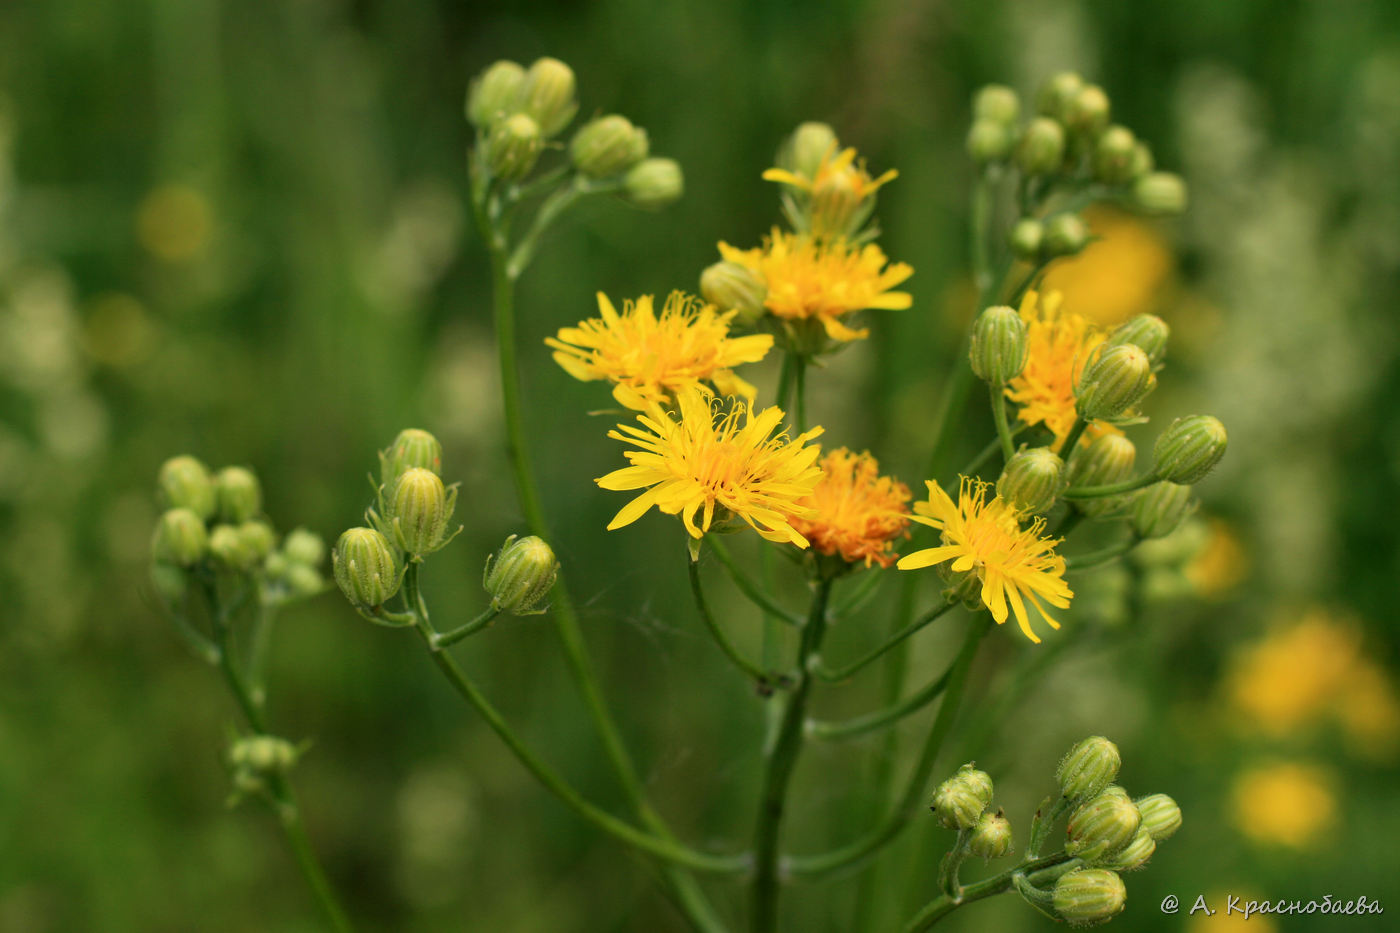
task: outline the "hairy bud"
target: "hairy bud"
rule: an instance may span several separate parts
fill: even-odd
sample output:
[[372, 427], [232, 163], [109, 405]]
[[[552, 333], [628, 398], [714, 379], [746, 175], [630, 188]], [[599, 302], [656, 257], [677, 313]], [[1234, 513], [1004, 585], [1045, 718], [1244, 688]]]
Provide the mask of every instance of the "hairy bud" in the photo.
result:
[[373, 529], [360, 527], [347, 530], [340, 537], [332, 553], [333, 571], [337, 584], [350, 602], [360, 608], [372, 608], [382, 605], [399, 590], [400, 580], [398, 560], [387, 539], [379, 532]]
[[217, 504], [213, 481], [206, 466], [196, 458], [187, 455], [171, 458], [163, 463], [158, 474], [158, 498], [162, 506], [168, 509], [188, 509], [201, 519], [206, 520], [214, 516]]
[[971, 367], [977, 376], [993, 385], [1004, 385], [1019, 374], [1025, 365], [1028, 351], [1026, 324], [1015, 310], [1007, 306], [993, 306], [984, 310], [975, 321], [971, 337], [969, 354]]
[[488, 557], [483, 576], [483, 586], [491, 596], [494, 607], [517, 616], [545, 612], [539, 605], [552, 588], [557, 577], [559, 565], [551, 548], [540, 537], [532, 536], [517, 538], [513, 534], [505, 542], [498, 554]]
[[1216, 417], [1205, 415], [1194, 415], [1175, 420], [1158, 438], [1154, 446], [1154, 471], [1159, 478], [1182, 484], [1194, 484], [1204, 478], [1224, 456], [1229, 438], [1224, 426]]

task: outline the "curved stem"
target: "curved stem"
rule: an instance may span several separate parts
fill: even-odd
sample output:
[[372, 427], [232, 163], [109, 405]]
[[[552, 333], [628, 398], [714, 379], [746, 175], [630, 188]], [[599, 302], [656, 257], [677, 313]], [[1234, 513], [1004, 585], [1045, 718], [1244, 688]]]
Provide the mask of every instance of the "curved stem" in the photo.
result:
[[770, 615], [792, 625], [801, 625], [803, 621], [800, 617], [781, 606], [756, 583], [746, 575], [733, 559], [727, 548], [718, 539], [718, 535], [706, 535], [705, 541], [714, 552], [737, 588], [757, 606]]
[[501, 613], [502, 609], [492, 606], [470, 621], [459, 627], [445, 632], [435, 632], [431, 647], [435, 650], [440, 650], [458, 642], [471, 635], [489, 626]]
[[1085, 570], [1103, 565], [1126, 554], [1139, 544], [1141, 539], [1135, 536], [1126, 541], [1087, 553], [1066, 558], [1066, 570]]
[[1011, 432], [1007, 421], [1006, 400], [1003, 386], [996, 384], [989, 384], [992, 411], [998, 437], [1002, 450], [1004, 462], [1010, 460], [1014, 453], [1014, 449]]
[[818, 665], [813, 672], [821, 679], [830, 682], [845, 680], [878, 658], [940, 617], [955, 606], [957, 602], [947, 602], [927, 612], [912, 623], [894, 634], [881, 645], [855, 662], [839, 668], [832, 669]]
[[1063, 854], [1023, 864], [980, 882], [963, 887], [956, 898], [944, 894], [929, 902], [904, 928], [904, 933], [922, 933], [959, 907], [970, 903], [1006, 892], [1012, 888], [1017, 874], [1058, 864], [1064, 860]]
[[1090, 423], [1080, 416], [1075, 422], [1060, 447], [1061, 455], [1067, 460], [1075, 450], [1079, 440]]
[[692, 560], [687, 552], [687, 567], [691, 591], [700, 615], [721, 650], [740, 671], [758, 684], [760, 692], [767, 692], [772, 678], [756, 665], [744, 658], [738, 649], [714, 618], [705, 599], [697, 560]]
[[1120, 495], [1150, 486], [1160, 480], [1153, 474], [1149, 473], [1145, 475], [1117, 483], [1095, 486], [1071, 487], [1061, 494], [1064, 499], [1072, 500], [1102, 498]]
[[940, 676], [907, 698], [881, 710], [846, 720], [838, 721], [809, 720], [806, 725], [808, 736], [828, 740], [845, 739], [869, 733], [912, 714], [925, 707], [940, 695], [946, 687], [954, 668], [951, 664]]

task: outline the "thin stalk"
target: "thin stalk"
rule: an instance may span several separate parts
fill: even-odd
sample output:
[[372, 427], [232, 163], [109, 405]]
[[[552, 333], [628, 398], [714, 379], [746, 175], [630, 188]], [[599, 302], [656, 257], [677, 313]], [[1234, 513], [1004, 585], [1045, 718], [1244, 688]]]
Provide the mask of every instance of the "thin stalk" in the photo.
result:
[[1081, 437], [1090, 423], [1081, 417], [1076, 420], [1061, 446], [1060, 449], [1066, 459], [1074, 452]]
[[475, 633], [489, 626], [501, 613], [501, 609], [493, 605], [484, 611], [475, 618], [459, 627], [445, 632], [435, 632], [432, 644], [433, 650], [440, 650], [458, 642]]
[[719, 540], [717, 535], [706, 535], [705, 540], [717, 557], [736, 587], [753, 603], [769, 615], [791, 625], [801, 625], [803, 619], [780, 605], [739, 567], [725, 545]]
[[1065, 860], [1063, 854], [1023, 864], [980, 882], [963, 887], [956, 898], [943, 894], [928, 903], [904, 928], [904, 933], [922, 933], [959, 907], [1009, 891], [1013, 886], [1015, 876], [1019, 873], [1050, 867]]
[[806, 430], [807, 421], [806, 416], [806, 377], [807, 361], [806, 357], [800, 354], [794, 354], [794, 368], [795, 418], [796, 432], [800, 434]]
[[266, 704], [266, 671], [275, 616], [272, 607], [259, 600], [257, 610], [252, 629], [251, 639], [246, 666], [252, 699], [261, 709]]
[[[973, 476], [980, 467], [995, 454], [1002, 445], [1001, 436], [996, 436], [958, 472], [960, 476]], [[1010, 431], [1010, 436], [1013, 441], [1018, 436], [1028, 427], [1023, 424]]]
[[845, 680], [859, 671], [894, 647], [924, 628], [955, 606], [956, 602], [946, 602], [924, 614], [909, 625], [894, 634], [881, 645], [858, 660], [848, 665], [833, 669], [818, 665], [814, 672], [820, 679], [830, 682]]
[[754, 836], [755, 872], [753, 886], [751, 929], [754, 933], [776, 933], [778, 914], [778, 850], [781, 825], [789, 785], [804, 739], [803, 723], [812, 680], [806, 669], [806, 660], [818, 651], [825, 633], [827, 604], [832, 581], [824, 579], [818, 583], [799, 645], [797, 683], [786, 699], [786, 705], [762, 780], [759, 810]]
[[989, 384], [992, 411], [998, 437], [1002, 450], [1004, 461], [1009, 461], [1014, 453], [1014, 449], [1011, 432], [1007, 421], [1006, 402], [1004, 391], [1004, 386], [997, 384]]
[[1087, 553], [1066, 558], [1066, 570], [1084, 570], [1100, 566], [1125, 555], [1140, 543], [1140, 539], [1135, 536], [1126, 541]]
[[953, 669], [951, 664], [940, 676], [907, 698], [883, 709], [847, 720], [835, 721], [809, 720], [806, 726], [807, 732], [810, 737], [828, 740], [846, 739], [866, 734], [893, 723], [924, 708], [940, 695], [946, 687]]
[[742, 673], [757, 683], [761, 691], [766, 691], [772, 679], [767, 673], [744, 657], [737, 647], [714, 618], [705, 599], [699, 572], [699, 561], [691, 559], [687, 551], [686, 560], [691, 592], [700, 615], [720, 649]]
[[1071, 487], [1062, 494], [1063, 498], [1070, 500], [1077, 500], [1109, 497], [1123, 494], [1147, 487], [1159, 481], [1154, 474], [1149, 473], [1145, 475], [1117, 483], [1095, 486]]

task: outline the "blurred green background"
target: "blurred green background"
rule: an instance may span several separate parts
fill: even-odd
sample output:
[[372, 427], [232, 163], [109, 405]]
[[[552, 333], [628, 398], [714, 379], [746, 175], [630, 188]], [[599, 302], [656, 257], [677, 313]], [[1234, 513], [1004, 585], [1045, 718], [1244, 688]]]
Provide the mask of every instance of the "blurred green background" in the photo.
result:
[[[365, 0], [24, 0], [0, 5], [0, 775], [0, 929], [11, 931], [321, 930], [321, 922], [273, 825], [255, 806], [228, 812], [222, 752], [235, 711], [211, 671], [187, 654], [157, 613], [146, 578], [155, 468], [176, 452], [257, 469], [274, 523], [334, 535], [359, 520], [376, 451], [409, 424], [434, 430], [447, 446], [445, 477], [462, 482], [463, 536], [428, 565], [425, 583], [440, 621], [476, 613], [483, 557], [522, 525], [503, 460], [484, 259], [466, 217], [464, 89], [493, 59], [559, 56], [578, 72], [582, 113], [624, 112], [686, 168], [687, 198], [657, 215], [593, 202], [554, 232], [520, 291], [524, 387], [546, 505], [612, 700], [661, 808], [687, 839], [728, 851], [744, 846], [752, 821], [761, 721], [757, 701], [705, 638], [687, 600], [677, 525], [655, 517], [615, 534], [601, 529], [623, 500], [591, 482], [621, 462], [602, 388], [573, 382], [548, 359], [542, 337], [591, 313], [596, 290], [619, 298], [692, 287], [721, 239], [752, 246], [778, 218], [774, 187], [758, 179], [782, 136], [803, 119], [826, 119], [877, 168], [901, 171], [880, 199], [886, 252], [914, 266], [912, 310], [870, 315], [874, 335], [813, 377], [811, 409], [833, 445], [865, 446], [917, 487], [940, 389], [968, 314], [965, 128], [973, 89], [995, 79], [1028, 92], [1053, 70], [1076, 68], [1109, 90], [1115, 113], [1190, 181], [1193, 206], [1183, 221], [1151, 226], [1101, 214], [1105, 239], [1057, 284], [1103, 319], [1155, 310], [1175, 328], [1171, 364], [1147, 409], [1157, 425], [1192, 410], [1218, 414], [1231, 429], [1231, 454], [1202, 488], [1204, 520], [1133, 565], [1086, 582], [1050, 668], [1023, 690], [991, 737], [944, 754], [940, 776], [975, 754], [1021, 834], [1065, 747], [1085, 734], [1106, 733], [1122, 746], [1127, 788], [1175, 795], [1187, 825], [1129, 885], [1125, 930], [1228, 929], [1226, 921], [1160, 914], [1162, 897], [1379, 898], [1392, 914], [1400, 869], [1394, 621], [1400, 392], [1395, 319], [1400, 283], [1400, 6], [1287, 2], [909, 2], [520, 5], [494, 15], [462, 4]], [[413, 637], [367, 626], [333, 592], [286, 613], [277, 634], [270, 714], [284, 736], [315, 741], [296, 774], [313, 837], [363, 929], [558, 931], [679, 929], [643, 864], [581, 824], [538, 788], [436, 676]], [[458, 651], [521, 730], [596, 801], [621, 804], [546, 620], [506, 621]], [[814, 746], [799, 769], [788, 846], [808, 853], [855, 836], [871, 817], [870, 772], [882, 744]], [[935, 892], [936, 858], [951, 836], [921, 821], [878, 867], [878, 929], [889, 929]], [[963, 722], [971, 727], [1039, 649], [1005, 629], [990, 638]], [[786, 929], [847, 930], [857, 877], [789, 893]], [[949, 930], [1035, 930], [1051, 925], [1012, 895], [959, 912]], [[1386, 929], [1385, 917], [1251, 919], [1247, 930]], [[872, 681], [819, 697], [824, 714], [869, 710], [880, 694]], [[915, 670], [937, 670], [956, 625], [920, 637]], [[969, 406], [968, 452], [991, 436], [983, 406]], [[738, 917], [743, 895], [714, 883], [722, 911]], [[881, 631], [896, 587], [888, 585], [868, 617]], [[740, 627], [753, 617], [715, 586]], [[1142, 613], [1126, 616], [1126, 591], [1141, 594]]]

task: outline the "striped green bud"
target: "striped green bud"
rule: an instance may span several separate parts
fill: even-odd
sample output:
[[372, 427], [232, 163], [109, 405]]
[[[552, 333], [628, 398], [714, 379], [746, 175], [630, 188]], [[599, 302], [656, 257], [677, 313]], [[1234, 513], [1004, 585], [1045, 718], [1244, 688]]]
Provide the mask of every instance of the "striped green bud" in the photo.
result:
[[1131, 842], [1141, 826], [1141, 816], [1135, 805], [1125, 794], [1102, 793], [1083, 804], [1070, 815], [1067, 828], [1068, 840], [1065, 851], [1069, 855], [1090, 861], [1114, 854]]
[[1099, 796], [1116, 778], [1121, 765], [1121, 758], [1117, 745], [1103, 736], [1091, 736], [1077, 743], [1059, 764], [1056, 775], [1063, 796], [1071, 800], [1081, 800]]
[[974, 98], [973, 113], [975, 121], [990, 121], [1009, 126], [1017, 121], [1020, 111], [1020, 102], [1018, 94], [1012, 88], [998, 84], [988, 84], [979, 89]]
[[537, 124], [539, 133], [545, 138], [553, 137], [572, 120], [577, 110], [575, 74], [570, 67], [557, 59], [546, 57], [535, 61], [527, 71], [520, 88], [519, 109]]
[[396, 555], [386, 538], [379, 532], [369, 528], [360, 527], [347, 530], [340, 536], [332, 553], [333, 572], [338, 586], [352, 604], [360, 608], [372, 608], [382, 605], [398, 591], [400, 584], [400, 569]]
[[381, 466], [381, 483], [390, 490], [399, 476], [409, 469], [418, 468], [426, 469], [436, 474], [441, 475], [442, 447], [434, 435], [422, 429], [405, 429], [399, 433], [391, 445], [379, 454]]
[[989, 119], [977, 119], [970, 126], [966, 141], [966, 150], [975, 163], [982, 164], [998, 161], [1006, 158], [1010, 153], [1016, 140], [1011, 127], [1004, 123]]
[[1003, 857], [1011, 853], [1013, 846], [1013, 833], [1011, 825], [1004, 815], [1003, 811], [999, 810], [995, 813], [986, 812], [979, 818], [968, 839], [968, 850], [971, 855], [988, 860]]
[[412, 468], [399, 475], [387, 504], [387, 518], [397, 544], [404, 551], [413, 556], [420, 556], [435, 550], [443, 544], [455, 501], [455, 490], [450, 494], [439, 477], [429, 469]]
[[1180, 176], [1173, 173], [1161, 172], [1150, 172], [1137, 178], [1132, 187], [1133, 202], [1146, 213], [1160, 215], [1173, 215], [1182, 213], [1186, 209], [1188, 198], [1186, 184]]
[[767, 286], [765, 280], [747, 267], [734, 262], [722, 261], [705, 268], [700, 277], [700, 291], [705, 300], [723, 311], [736, 310], [736, 323], [747, 325], [753, 323], [763, 314], [767, 293]]
[[1017, 145], [1015, 156], [1016, 163], [1026, 175], [1046, 175], [1056, 173], [1062, 165], [1065, 149], [1065, 136], [1063, 127], [1057, 121], [1044, 117], [1037, 117], [1031, 121], [1023, 131]]
[[1155, 852], [1156, 842], [1149, 831], [1144, 827], [1140, 827], [1129, 843], [1117, 852], [1096, 861], [1094, 866], [1120, 872], [1131, 871], [1142, 868]]
[[496, 555], [488, 556], [483, 576], [483, 586], [491, 596], [493, 607], [517, 616], [542, 613], [546, 609], [538, 607], [555, 584], [559, 565], [552, 550], [546, 542], [534, 535], [521, 538], [511, 535]]
[[1062, 72], [1053, 76], [1042, 85], [1037, 100], [1037, 109], [1041, 114], [1063, 120], [1068, 114], [1070, 103], [1084, 87], [1083, 79], [1076, 72]]
[[988, 774], [974, 768], [970, 763], [961, 767], [955, 775], [944, 781], [935, 789], [931, 809], [945, 828], [962, 830], [973, 828], [989, 805], [993, 795], [993, 784]]
[[805, 122], [799, 125], [782, 148], [778, 158], [779, 166], [800, 176], [810, 179], [814, 179], [823, 160], [834, 154], [839, 144], [835, 132], [828, 124], [819, 122]]
[[240, 523], [236, 527], [242, 543], [250, 555], [254, 563], [261, 562], [269, 556], [276, 546], [277, 540], [275, 531], [268, 522], [257, 520], [253, 520]]
[[1224, 455], [1228, 441], [1226, 429], [1216, 417], [1205, 415], [1194, 415], [1175, 420], [1158, 438], [1154, 446], [1154, 471], [1160, 478], [1183, 484], [1194, 484], [1204, 478]]
[[993, 385], [1004, 385], [1019, 374], [1025, 365], [1028, 351], [1027, 336], [1027, 325], [1015, 310], [1007, 306], [993, 306], [986, 309], [978, 316], [972, 331], [969, 356], [973, 372], [980, 378]]
[[252, 544], [240, 532], [240, 526], [225, 524], [218, 524], [209, 532], [209, 554], [214, 561], [226, 569], [241, 572], [251, 569], [260, 560]]
[[189, 567], [199, 562], [208, 551], [208, 535], [203, 519], [191, 509], [182, 507], [168, 510], [159, 518], [152, 540], [153, 557], [157, 563], [182, 567]]
[[517, 181], [527, 176], [536, 164], [543, 145], [543, 138], [535, 118], [523, 113], [518, 113], [494, 123], [486, 142], [487, 163], [492, 174], [506, 181]]
[[997, 494], [1017, 508], [1035, 514], [1043, 514], [1053, 506], [1064, 485], [1065, 466], [1063, 460], [1046, 446], [1018, 451], [1007, 462], [997, 483]]
[[1027, 262], [1034, 262], [1039, 259], [1044, 244], [1045, 226], [1039, 219], [1026, 217], [1017, 221], [1009, 235], [1009, 243], [1013, 252], [1018, 259]]
[[1053, 216], [1045, 223], [1044, 249], [1048, 255], [1059, 257], [1076, 255], [1088, 245], [1090, 238], [1090, 229], [1079, 214], [1071, 212], [1063, 212]]
[[221, 469], [216, 475], [214, 481], [217, 503], [217, 515], [220, 521], [230, 523], [240, 523], [253, 518], [262, 510], [262, 494], [258, 478], [249, 470], [243, 467], [231, 466]]
[[647, 156], [649, 149], [649, 143], [646, 131], [633, 125], [626, 117], [613, 114], [592, 120], [577, 131], [570, 144], [570, 158], [581, 173], [593, 178], [606, 178], [620, 174]]
[[1131, 344], [1139, 347], [1147, 354], [1149, 361], [1154, 368], [1158, 367], [1165, 358], [1170, 332], [1168, 325], [1159, 317], [1149, 314], [1140, 314], [1130, 319], [1112, 331], [1107, 340], [1109, 346]]
[[624, 177], [623, 190], [627, 199], [636, 206], [648, 209], [657, 209], [667, 206], [680, 198], [684, 192], [684, 177], [680, 166], [675, 160], [667, 158], [647, 158], [632, 167]]
[[1133, 500], [1131, 515], [1131, 524], [1134, 532], [1139, 538], [1148, 539], [1165, 537], [1176, 531], [1195, 509], [1191, 487], [1170, 482], [1162, 481], [1151, 485], [1137, 492]]
[[1182, 816], [1180, 808], [1174, 799], [1167, 795], [1158, 793], [1139, 798], [1136, 802], [1142, 818], [1142, 825], [1152, 836], [1158, 842], [1166, 840], [1176, 833], [1182, 823]]
[[1063, 920], [1075, 925], [1090, 925], [1110, 920], [1124, 909], [1126, 901], [1126, 890], [1120, 877], [1113, 871], [1102, 869], [1084, 869], [1068, 873], [1058, 878], [1053, 894], [1052, 905], [1055, 913]]
[[185, 455], [172, 458], [163, 463], [158, 474], [157, 492], [160, 504], [166, 509], [188, 509], [203, 520], [213, 518], [217, 505], [213, 481], [206, 466], [194, 457]]
[[1095, 142], [1093, 153], [1093, 165], [1095, 177], [1104, 184], [1115, 185], [1125, 184], [1133, 178], [1133, 166], [1136, 149], [1136, 140], [1132, 131], [1118, 124], [1107, 128], [1100, 134]]
[[500, 60], [487, 67], [471, 83], [466, 102], [466, 115], [470, 123], [477, 128], [484, 129], [513, 112], [517, 107], [525, 77], [525, 69], [514, 61]]
[[1075, 389], [1077, 412], [1087, 420], [1113, 419], [1123, 415], [1133, 408], [1155, 387], [1156, 381], [1148, 356], [1141, 348], [1131, 344], [1108, 347], [1087, 367]]

